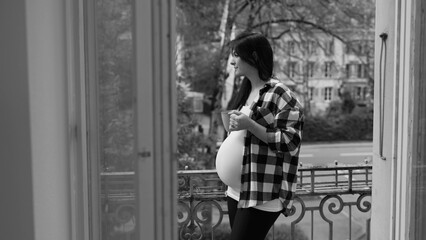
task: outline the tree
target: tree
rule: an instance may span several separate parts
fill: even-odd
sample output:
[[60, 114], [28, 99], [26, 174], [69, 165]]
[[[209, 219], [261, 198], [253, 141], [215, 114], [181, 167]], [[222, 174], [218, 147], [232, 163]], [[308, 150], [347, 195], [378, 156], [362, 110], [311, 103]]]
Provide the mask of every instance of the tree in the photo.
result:
[[[303, 1], [248, 1], [247, 10], [241, 13], [236, 24], [238, 29], [242, 29], [260, 31], [269, 37], [277, 53], [285, 59], [296, 59], [302, 62], [304, 66], [308, 66], [308, 60], [312, 53], [312, 45], [326, 51], [328, 47], [328, 42], [323, 40], [329, 38], [334, 38], [346, 45], [348, 50], [354, 52], [367, 67], [367, 76], [370, 81], [370, 87], [373, 83], [372, 79], [373, 39], [372, 31], [374, 28], [374, 1], [357, 0], [353, 1], [345, 0], [341, 1], [333, 0]], [[309, 76], [307, 67], [301, 68], [303, 70], [290, 73], [286, 67], [278, 61], [276, 68], [283, 72], [291, 79], [293, 73], [297, 76], [302, 76], [302, 84], [303, 88], [299, 90], [299, 94], [304, 98], [305, 108], [309, 114], [309, 107], [308, 86]], [[288, 47], [283, 40], [284, 38], [291, 39], [294, 44], [294, 48], [300, 51], [295, 54], [290, 52]], [[336, 66], [337, 69], [344, 69], [346, 66]]]
[[184, 84], [178, 84], [177, 87], [178, 118], [177, 141], [177, 146], [178, 150], [177, 154], [178, 162], [178, 168], [182, 170], [187, 168], [192, 169], [199, 169], [212, 168], [212, 164], [215, 156], [214, 151], [211, 147], [215, 141], [211, 138], [197, 131], [198, 124], [194, 116], [191, 103], [186, 99], [185, 88], [189, 87]]
[[191, 1], [177, 1], [177, 33], [179, 41], [182, 46], [178, 48], [178, 54], [181, 59], [181, 69], [178, 74], [179, 80], [190, 84], [192, 91], [203, 92], [207, 95], [212, 95], [214, 91], [214, 86], [217, 79], [217, 72], [219, 61], [219, 50], [220, 38], [218, 32], [220, 24], [220, 17], [223, 0], [204, 1], [196, 0]]
[[[360, 56], [367, 56], [367, 66], [372, 66], [372, 46], [369, 41], [371, 37], [371, 29], [374, 29], [374, 0], [318, 0], [314, 1], [280, 0], [239, 0], [193, 1], [178, 0], [179, 16], [183, 20], [178, 20], [178, 34], [184, 35], [187, 50], [201, 45], [210, 47], [208, 51], [214, 53], [215, 57], [210, 59], [218, 62], [211, 62], [212, 77], [208, 84], [199, 84], [203, 86], [208, 86], [208, 90], [199, 88], [196, 89], [205, 91], [212, 95], [211, 107], [212, 111], [211, 135], [215, 136], [217, 133], [216, 129], [218, 125], [217, 112], [226, 107], [221, 105], [221, 101], [225, 80], [229, 74], [225, 71], [229, 56], [229, 44], [232, 32], [251, 31], [259, 31], [269, 38], [275, 51], [285, 58], [298, 58], [306, 63], [311, 53], [307, 43], [312, 42], [320, 49], [327, 50], [327, 43], [323, 41], [325, 37], [337, 39], [348, 46], [346, 47]], [[305, 104], [309, 104], [308, 87], [309, 75], [306, 68], [296, 73], [303, 76], [302, 84], [303, 88], [297, 89], [299, 94], [305, 99]], [[194, 68], [207, 57], [196, 54], [188, 57], [198, 60], [186, 59], [188, 71], [192, 71], [198, 74], [204, 72]], [[305, 52], [301, 55], [295, 55], [288, 52], [288, 47], [283, 43], [283, 38], [290, 38], [295, 40], [296, 46]], [[290, 76], [288, 70], [278, 59], [275, 68]], [[186, 79], [196, 86], [198, 81], [202, 81], [203, 77], [193, 75], [196, 77]], [[360, 41], [351, 41], [354, 37], [354, 31], [356, 36], [360, 36]], [[372, 80], [372, 68], [369, 67], [367, 72]], [[208, 12], [209, 16], [200, 14]], [[344, 70], [343, 66], [336, 67]], [[239, 83], [234, 81], [234, 85]], [[304, 106], [309, 109], [309, 105]]]

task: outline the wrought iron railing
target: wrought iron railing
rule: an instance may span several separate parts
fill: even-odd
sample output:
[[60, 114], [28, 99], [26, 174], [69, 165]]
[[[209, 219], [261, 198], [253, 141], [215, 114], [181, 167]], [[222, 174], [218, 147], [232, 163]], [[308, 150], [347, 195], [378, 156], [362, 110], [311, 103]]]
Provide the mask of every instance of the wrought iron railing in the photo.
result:
[[[304, 239], [369, 239], [369, 229], [371, 202], [371, 181], [372, 167], [368, 164], [358, 166], [312, 167], [307, 168], [301, 167], [299, 171], [299, 179], [295, 201], [291, 216], [286, 218], [282, 217], [282, 225], [277, 225], [272, 229], [268, 239], [291, 239], [295, 240]], [[200, 170], [196, 171], [179, 171], [178, 176], [179, 181], [178, 210], [179, 239], [226, 239], [224, 231], [230, 231], [222, 226], [226, 218], [227, 212], [224, 192], [226, 188], [218, 177], [215, 170]], [[280, 228], [284, 229], [285, 233], [280, 232]], [[310, 214], [310, 219], [307, 218], [306, 214]], [[305, 225], [300, 227], [297, 225]]]
[[[307, 239], [369, 239], [369, 229], [371, 202], [371, 179], [372, 169], [371, 165], [360, 165], [358, 166], [307, 167], [300, 167], [297, 191], [291, 216], [287, 217], [281, 216], [277, 221], [267, 238], [275, 240], [288, 239], [296, 240]], [[178, 172], [178, 232], [180, 240], [207, 239], [223, 240], [228, 238], [230, 229], [229, 228], [225, 194], [226, 186], [220, 181], [215, 170], [187, 170]], [[132, 239], [136, 219], [135, 215], [134, 172], [126, 173], [105, 173], [101, 175], [102, 189], [102, 209], [103, 229], [108, 230], [104, 234], [112, 237], [107, 239]]]
[[101, 174], [101, 203], [100, 207], [102, 240], [120, 240], [124, 239], [128, 240], [132, 239], [136, 239], [135, 231], [136, 227], [136, 216], [135, 191], [136, 187], [135, 180], [135, 176], [134, 172], [106, 172]]

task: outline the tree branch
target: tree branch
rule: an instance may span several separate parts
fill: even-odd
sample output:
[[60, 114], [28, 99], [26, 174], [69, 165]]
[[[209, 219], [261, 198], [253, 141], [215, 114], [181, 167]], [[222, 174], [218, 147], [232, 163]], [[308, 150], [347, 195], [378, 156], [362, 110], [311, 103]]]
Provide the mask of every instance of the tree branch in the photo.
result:
[[330, 30], [315, 23], [301, 19], [275, 19], [277, 20], [273, 20], [259, 23], [254, 25], [252, 28], [259, 28], [265, 25], [267, 25], [273, 23], [285, 23], [292, 22], [300, 24], [307, 25], [311, 26], [321, 31], [338, 39], [344, 43], [348, 42], [339, 35]]

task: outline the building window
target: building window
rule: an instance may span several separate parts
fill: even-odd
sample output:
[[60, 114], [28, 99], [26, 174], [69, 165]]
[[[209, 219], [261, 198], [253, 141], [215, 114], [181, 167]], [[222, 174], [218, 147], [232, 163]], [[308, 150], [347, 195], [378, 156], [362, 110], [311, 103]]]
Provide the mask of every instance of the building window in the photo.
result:
[[307, 54], [310, 55], [314, 54], [316, 52], [315, 43], [314, 41], [310, 40], [308, 41], [306, 41], [305, 44], [305, 49]]
[[365, 87], [357, 86], [355, 89], [355, 99], [358, 100], [365, 100], [366, 89]]
[[349, 78], [351, 77], [351, 64], [346, 64], [346, 77]]
[[327, 77], [332, 77], [332, 72], [333, 62], [325, 62], [324, 76]]
[[356, 87], [355, 90], [355, 99], [360, 100], [361, 98], [362, 92], [362, 88], [360, 87]]
[[349, 42], [349, 43], [345, 45], [345, 53], [348, 54], [354, 54], [354, 53], [356, 50], [356, 42], [354, 41], [353, 41]]
[[295, 41], [288, 41], [288, 51], [290, 55], [294, 55], [295, 53]]
[[308, 96], [309, 100], [313, 100], [314, 96], [314, 89], [315, 91], [314, 87], [309, 87], [308, 90]]
[[315, 63], [313, 62], [308, 62], [307, 65], [307, 76], [309, 77], [313, 77], [314, 75], [314, 69]]
[[357, 47], [357, 52], [359, 55], [363, 55], [364, 53], [365, 48], [364, 47], [362, 42], [358, 42]]
[[364, 64], [358, 64], [357, 67], [358, 68], [357, 71], [357, 77], [360, 78], [364, 78], [366, 74], [365, 73], [365, 69], [366, 69]]
[[350, 44], [346, 44], [345, 47], [345, 52], [346, 54], [350, 54], [351, 52], [351, 48]]
[[346, 64], [346, 74], [347, 78], [364, 78], [365, 76], [365, 66], [364, 64], [354, 63], [348, 63], [350, 64]]
[[332, 87], [325, 87], [324, 90], [324, 100], [326, 101], [330, 101], [332, 98]]
[[346, 74], [347, 78], [355, 78], [353, 77], [360, 78], [365, 78], [366, 74], [366, 66], [365, 64], [351, 63], [350, 64], [346, 64]]
[[334, 53], [334, 41], [332, 40], [328, 41], [327, 41], [325, 45], [325, 54], [328, 55], [333, 55]]
[[364, 41], [352, 41], [346, 45], [345, 48], [345, 53], [348, 54], [364, 55], [367, 53], [369, 47], [368, 46], [368, 42]]
[[288, 75], [289, 77], [294, 78], [296, 76], [297, 70], [297, 63], [295, 62], [288, 62]]

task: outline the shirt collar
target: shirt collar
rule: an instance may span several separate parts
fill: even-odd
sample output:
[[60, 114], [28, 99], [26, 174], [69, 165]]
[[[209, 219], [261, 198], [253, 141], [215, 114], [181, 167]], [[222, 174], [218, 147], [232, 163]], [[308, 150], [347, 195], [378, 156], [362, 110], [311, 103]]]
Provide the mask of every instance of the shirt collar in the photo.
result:
[[267, 81], [266, 81], [262, 89], [267, 88], [271, 88], [275, 86], [276, 84], [280, 82], [279, 80], [274, 78], [271, 78]]

